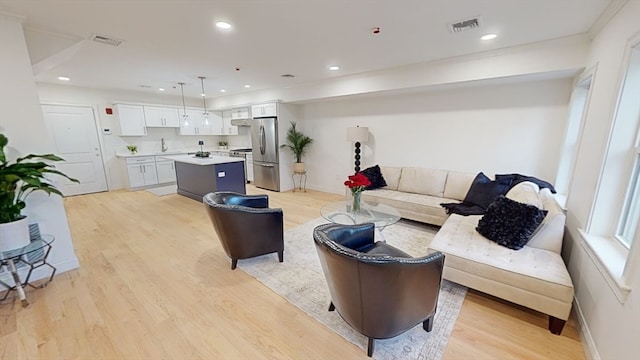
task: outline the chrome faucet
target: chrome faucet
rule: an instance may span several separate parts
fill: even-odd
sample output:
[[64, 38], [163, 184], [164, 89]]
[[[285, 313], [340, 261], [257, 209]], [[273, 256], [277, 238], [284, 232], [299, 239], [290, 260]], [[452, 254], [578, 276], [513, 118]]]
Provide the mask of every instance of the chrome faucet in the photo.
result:
[[167, 144], [166, 146], [165, 139], [163, 138], [161, 138], [161, 150], [162, 152], [166, 152], [168, 149]]

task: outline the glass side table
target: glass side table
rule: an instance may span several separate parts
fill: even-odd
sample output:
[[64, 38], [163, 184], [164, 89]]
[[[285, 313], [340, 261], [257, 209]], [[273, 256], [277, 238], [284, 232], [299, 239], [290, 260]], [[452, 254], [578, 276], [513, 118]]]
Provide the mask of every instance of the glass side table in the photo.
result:
[[[29, 286], [33, 288], [41, 288], [46, 286], [53, 278], [57, 269], [47, 262], [47, 258], [50, 252], [52, 243], [56, 238], [51, 235], [43, 234], [32, 240], [29, 244], [22, 248], [4, 252], [0, 252], [0, 269], [5, 268], [11, 273], [13, 279], [14, 285], [9, 285], [0, 279], [0, 284], [7, 289], [4, 296], [0, 301], [6, 300], [11, 292], [15, 290], [18, 294], [24, 308], [29, 304], [26, 298], [24, 287]], [[43, 266], [47, 266], [52, 273], [44, 283], [37, 286], [32, 283], [30, 279], [34, 271]], [[27, 270], [25, 279], [21, 282], [18, 272], [23, 269]]]
[[352, 205], [352, 201], [342, 201], [330, 203], [321, 208], [321, 216], [325, 219], [333, 223], [347, 225], [351, 225], [367, 223], [373, 223], [378, 230], [382, 241], [386, 241], [382, 232], [386, 227], [395, 223], [401, 219], [401, 215], [398, 210], [391, 206], [384, 204], [362, 200], [360, 210], [355, 212], [351, 209]]

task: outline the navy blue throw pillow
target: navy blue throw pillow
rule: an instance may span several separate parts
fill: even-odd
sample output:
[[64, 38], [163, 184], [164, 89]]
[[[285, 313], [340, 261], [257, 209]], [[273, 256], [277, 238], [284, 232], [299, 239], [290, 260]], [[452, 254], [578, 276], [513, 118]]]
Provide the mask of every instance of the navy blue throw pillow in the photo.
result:
[[521, 249], [530, 239], [547, 214], [547, 210], [540, 210], [535, 206], [518, 202], [500, 195], [488, 208], [486, 212], [478, 222], [476, 229], [479, 233], [488, 239], [508, 248], [515, 250]]
[[485, 210], [498, 196], [506, 194], [509, 189], [509, 185], [501, 182], [493, 181], [484, 174], [480, 171], [474, 179], [463, 201], [463, 203], [477, 206]]
[[385, 179], [383, 177], [379, 166], [376, 165], [363, 170], [360, 172], [367, 177], [372, 184], [365, 189], [367, 190], [371, 190], [387, 186]]

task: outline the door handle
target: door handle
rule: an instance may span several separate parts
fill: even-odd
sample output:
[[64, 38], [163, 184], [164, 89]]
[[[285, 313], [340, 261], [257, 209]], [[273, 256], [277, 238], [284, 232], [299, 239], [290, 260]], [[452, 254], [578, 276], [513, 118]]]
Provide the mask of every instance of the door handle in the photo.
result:
[[266, 139], [264, 127], [262, 124], [260, 127], [260, 151], [263, 156], [265, 154], [265, 150], [266, 144], [265, 146]]
[[268, 164], [259, 164], [260, 166], [267, 167], [274, 167], [274, 165]]

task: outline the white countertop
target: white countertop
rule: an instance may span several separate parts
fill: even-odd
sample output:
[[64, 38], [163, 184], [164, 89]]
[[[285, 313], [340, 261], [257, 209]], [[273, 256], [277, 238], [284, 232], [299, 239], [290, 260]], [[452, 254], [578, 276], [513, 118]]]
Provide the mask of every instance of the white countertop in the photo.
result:
[[161, 156], [166, 159], [171, 160], [178, 162], [186, 163], [198, 165], [213, 165], [218, 164], [240, 162], [244, 162], [243, 158], [234, 157], [218, 156], [213, 155], [207, 158], [196, 157], [195, 155], [189, 155], [184, 154], [180, 155], [173, 155]]
[[[132, 154], [129, 152], [125, 152], [117, 153], [116, 156], [122, 158], [136, 157], [147, 156], [164, 156], [185, 154], [198, 151], [201, 149], [193, 150], [171, 150], [164, 152], [159, 151], [151, 152], [152, 151], [146, 152], [139, 152]], [[230, 150], [228, 149], [219, 149], [205, 149], [203, 150], [213, 153], [224, 153], [228, 154]]]

